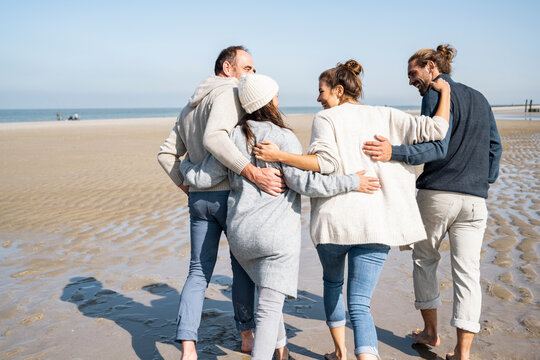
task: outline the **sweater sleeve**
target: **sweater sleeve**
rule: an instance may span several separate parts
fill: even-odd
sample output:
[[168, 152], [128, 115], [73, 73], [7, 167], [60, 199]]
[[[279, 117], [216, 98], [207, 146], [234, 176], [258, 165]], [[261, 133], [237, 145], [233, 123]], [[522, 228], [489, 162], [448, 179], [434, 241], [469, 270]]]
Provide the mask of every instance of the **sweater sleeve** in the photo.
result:
[[180, 123], [180, 115], [166, 140], [160, 148], [157, 157], [159, 163], [174, 183], [178, 186], [182, 185], [183, 181], [183, 177], [180, 168], [180, 157], [186, 153], [186, 147], [179, 133]]
[[[338, 194], [351, 191], [358, 190], [360, 184], [360, 180], [356, 174], [344, 175], [324, 175], [315, 172], [302, 170], [282, 163], [282, 171], [285, 182], [289, 188], [296, 192], [309, 197], [329, 197]], [[302, 150], [301, 146], [296, 137], [291, 134], [291, 136], [285, 136], [283, 142], [278, 146], [284, 151], [296, 154], [301, 154]]]
[[431, 117], [424, 115], [414, 116], [397, 109], [389, 108], [390, 114], [390, 123], [391, 131], [403, 138], [405, 144], [413, 144], [444, 139], [448, 130], [449, 124], [444, 118], [437, 116]]
[[185, 157], [181, 163], [180, 168], [184, 178], [184, 185], [192, 186], [200, 189], [204, 189], [216, 186], [222, 181], [224, 180], [228, 173], [227, 168], [218, 161], [217, 161], [213, 155], [208, 154], [201, 163], [195, 164], [190, 161], [189, 157]]
[[231, 88], [221, 93], [215, 97], [207, 122], [203, 139], [203, 144], [207, 151], [211, 153], [216, 159], [228, 168], [238, 174], [248, 165], [249, 160], [245, 158], [233, 143], [229, 137], [229, 133], [237, 124], [239, 119], [239, 115], [242, 114], [241, 106], [237, 94], [237, 88]]
[[[406, 145], [392, 146], [392, 151], [391, 160], [403, 162], [409, 165], [418, 165], [445, 158], [448, 150], [449, 141], [450, 141], [453, 118], [453, 112], [451, 109], [449, 125], [449, 128], [443, 140], [419, 143], [412, 145]], [[422, 97], [421, 115], [432, 116], [436, 113], [440, 97], [439, 93], [432, 89], [431, 89]]]
[[336, 143], [334, 126], [328, 118], [318, 113], [313, 120], [311, 140], [307, 154], [316, 155], [317, 157], [321, 174], [331, 174], [337, 171], [340, 165], [338, 148]]
[[490, 136], [489, 159], [489, 164], [488, 183], [494, 183], [498, 177], [500, 159], [502, 155], [503, 150], [500, 137], [498, 132], [497, 125], [493, 113], [490, 108]]

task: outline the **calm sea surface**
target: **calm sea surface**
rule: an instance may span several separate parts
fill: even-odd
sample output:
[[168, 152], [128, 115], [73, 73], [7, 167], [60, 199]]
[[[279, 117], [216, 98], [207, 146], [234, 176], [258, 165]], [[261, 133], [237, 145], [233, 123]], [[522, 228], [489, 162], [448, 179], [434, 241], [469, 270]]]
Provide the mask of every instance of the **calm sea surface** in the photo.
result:
[[[96, 108], [92, 109], [27, 109], [5, 110], [0, 109], [0, 123], [57, 121], [57, 113], [62, 121], [67, 119], [77, 113], [79, 120], [104, 120], [108, 119], [141, 118], [175, 117], [180, 113], [181, 108], [111, 108], [103, 109]], [[497, 113], [496, 119], [530, 120], [540, 120], [540, 113], [514, 114]], [[323, 109], [319, 106], [309, 107], [284, 107], [279, 108], [286, 114], [314, 114]], [[411, 106], [393, 106], [402, 110], [419, 110], [419, 106], [409, 105]]]
[[[57, 114], [59, 114], [61, 120], [67, 120], [75, 114], [77, 114], [79, 120], [104, 120], [109, 119], [142, 118], [175, 117], [179, 114], [181, 108], [111, 108], [103, 109], [95, 108], [93, 109], [22, 109], [6, 110], [0, 109], [0, 123], [57, 121]], [[286, 114], [314, 114], [323, 109], [319, 106], [313, 107], [281, 107], [280, 109]], [[418, 110], [418, 106], [398, 106], [396, 107], [405, 110]]]

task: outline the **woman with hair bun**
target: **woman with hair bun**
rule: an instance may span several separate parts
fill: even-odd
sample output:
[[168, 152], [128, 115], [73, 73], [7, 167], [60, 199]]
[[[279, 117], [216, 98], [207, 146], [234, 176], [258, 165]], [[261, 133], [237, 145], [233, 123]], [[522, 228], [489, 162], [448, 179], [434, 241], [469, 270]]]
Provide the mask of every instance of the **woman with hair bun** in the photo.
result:
[[355, 354], [357, 359], [375, 359], [379, 357], [376, 330], [370, 311], [370, 301], [389, 250], [391, 246], [405, 246], [427, 238], [415, 198], [415, 171], [413, 166], [395, 162], [389, 163], [375, 162], [361, 151], [363, 143], [378, 134], [388, 137], [392, 143], [409, 144], [443, 139], [447, 131], [450, 112], [450, 86], [442, 79], [430, 85], [441, 93], [441, 101], [434, 117], [414, 116], [393, 108], [364, 105], [358, 102], [363, 92], [360, 76], [363, 72], [362, 66], [353, 59], [323, 72], [319, 78], [319, 95], [317, 100], [325, 108], [314, 117], [309, 155], [300, 155], [287, 153], [270, 143], [257, 144], [253, 151], [258, 158], [265, 161], [276, 161], [307, 170], [317, 171], [326, 174], [345, 174], [357, 169], [366, 169], [368, 176], [380, 178], [381, 189], [371, 194], [352, 192], [341, 194], [328, 198], [311, 198], [311, 235], [323, 268], [324, 304], [327, 321], [336, 350], [326, 355], [326, 359], [346, 359], [345, 334], [346, 315], [342, 291], [346, 257], [348, 262], [347, 297], [348, 309], [354, 333]]

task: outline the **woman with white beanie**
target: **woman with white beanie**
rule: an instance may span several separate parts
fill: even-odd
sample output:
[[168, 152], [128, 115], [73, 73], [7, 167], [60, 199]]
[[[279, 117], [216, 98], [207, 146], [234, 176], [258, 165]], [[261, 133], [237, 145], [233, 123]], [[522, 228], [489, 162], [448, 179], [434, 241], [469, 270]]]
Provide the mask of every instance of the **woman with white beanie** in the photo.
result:
[[[300, 194], [312, 197], [326, 197], [349, 191], [361, 191], [370, 193], [379, 189], [378, 179], [365, 177], [362, 172], [349, 175], [327, 176], [275, 162], [266, 162], [256, 159], [251, 150], [257, 142], [272, 141], [288, 152], [301, 154], [302, 148], [296, 136], [285, 126], [278, 107], [278, 84], [268, 76], [251, 74], [241, 77], [238, 90], [240, 102], [247, 113], [230, 135], [236, 145], [253, 164], [259, 167], [274, 167], [280, 169], [288, 188], [276, 197], [265, 193], [247, 179], [232, 172], [228, 172], [231, 189], [228, 201], [227, 235], [231, 251], [256, 285], [258, 290], [255, 337], [251, 359], [271, 359], [275, 351], [277, 359], [288, 358], [282, 312], [285, 296], [296, 297], [297, 289], [301, 235]], [[220, 171], [215, 171], [217, 160], [210, 156], [197, 165], [186, 160], [180, 165], [185, 178], [185, 184], [200, 187], [211, 186], [228, 174], [223, 166]]]

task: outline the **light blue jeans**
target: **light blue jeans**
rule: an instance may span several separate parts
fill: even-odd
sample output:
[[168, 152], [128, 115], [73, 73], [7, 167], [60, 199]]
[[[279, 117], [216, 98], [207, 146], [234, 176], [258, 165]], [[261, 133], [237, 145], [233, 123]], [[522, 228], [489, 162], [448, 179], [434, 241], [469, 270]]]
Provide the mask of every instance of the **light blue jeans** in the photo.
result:
[[[177, 325], [177, 340], [190, 340], [197, 341], [197, 334], [201, 319], [204, 298], [206, 289], [210, 281], [216, 262], [219, 245], [219, 240], [222, 232], [226, 232], [227, 202], [229, 191], [216, 191], [212, 192], [190, 192], [188, 203], [190, 213], [191, 247], [191, 256], [188, 276], [181, 294]], [[249, 330], [255, 328], [254, 315], [254, 291], [255, 285], [231, 253], [230, 254], [233, 277], [232, 298], [236, 324], [238, 331]]]
[[345, 259], [348, 255], [347, 303], [354, 334], [355, 354], [372, 354], [378, 356], [378, 344], [376, 330], [370, 310], [370, 302], [390, 247], [381, 244], [345, 245], [329, 244], [318, 244], [317, 250], [323, 269], [324, 295], [324, 304], [327, 321], [327, 325], [332, 328], [346, 325], [346, 315], [343, 294]]

